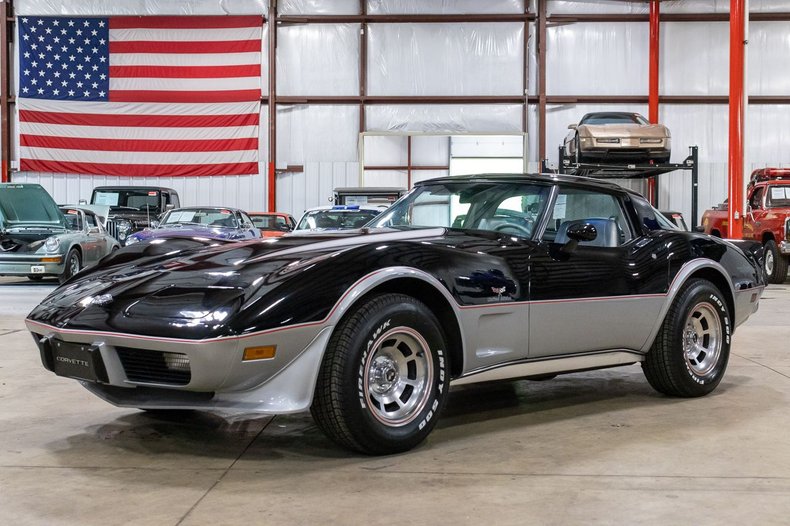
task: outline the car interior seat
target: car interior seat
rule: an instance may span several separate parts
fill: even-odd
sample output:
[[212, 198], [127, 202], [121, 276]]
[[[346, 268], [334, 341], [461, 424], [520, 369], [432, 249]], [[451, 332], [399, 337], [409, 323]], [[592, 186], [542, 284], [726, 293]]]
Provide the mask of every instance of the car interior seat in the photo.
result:
[[578, 245], [585, 246], [614, 247], [619, 246], [619, 235], [617, 223], [614, 219], [606, 218], [588, 218], [561, 222], [554, 241], [556, 243], [564, 244], [568, 242], [570, 238], [566, 235], [568, 230], [572, 225], [587, 223], [593, 225], [597, 231], [597, 235], [595, 239], [591, 241], [581, 241]]

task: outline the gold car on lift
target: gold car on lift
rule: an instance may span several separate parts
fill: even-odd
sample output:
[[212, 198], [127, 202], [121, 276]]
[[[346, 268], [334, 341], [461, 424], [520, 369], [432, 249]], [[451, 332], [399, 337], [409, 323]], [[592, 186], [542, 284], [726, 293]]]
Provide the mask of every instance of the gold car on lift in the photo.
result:
[[661, 124], [652, 124], [640, 114], [624, 112], [597, 112], [586, 114], [578, 124], [572, 124], [568, 126], [570, 133], [565, 137], [563, 145], [563, 160], [567, 163], [650, 163], [669, 163], [671, 151], [671, 136], [668, 128]]

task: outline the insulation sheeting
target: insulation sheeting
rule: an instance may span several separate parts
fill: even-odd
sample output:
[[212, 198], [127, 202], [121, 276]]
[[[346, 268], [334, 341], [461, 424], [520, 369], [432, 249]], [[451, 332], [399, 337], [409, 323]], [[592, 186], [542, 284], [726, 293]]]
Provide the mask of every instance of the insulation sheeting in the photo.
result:
[[517, 14], [525, 12], [524, 0], [488, 0], [484, 1], [476, 0], [367, 0], [367, 9], [369, 14], [381, 15], [402, 14]]
[[405, 132], [416, 132], [442, 134], [448, 134], [474, 132], [478, 133], [521, 132], [523, 111], [521, 105], [497, 104], [433, 104], [405, 105], [372, 105], [366, 109], [366, 129], [370, 131]]
[[359, 0], [279, 0], [277, 4], [278, 15], [328, 15], [359, 14]]
[[524, 23], [411, 24], [373, 24], [369, 25], [368, 76], [368, 95], [399, 95], [412, 96], [427, 95], [523, 95], [524, 43]]
[[269, 5], [269, 0], [81, 0], [15, 0], [14, 7], [17, 15], [61, 16], [65, 15], [82, 16], [123, 16], [138, 15], [142, 16], [181, 15], [189, 16], [200, 15], [240, 15], [267, 14]]
[[355, 105], [279, 105], [277, 109], [277, 168], [283, 168], [288, 165], [301, 165], [312, 162], [357, 162], [359, 114], [359, 107]]
[[312, 25], [279, 26], [277, 37], [277, 86], [279, 95], [359, 95], [359, 46], [360, 24], [310, 24]]
[[[729, 87], [729, 45], [729, 23], [693, 22], [678, 22], [676, 23], [663, 23], [661, 27], [660, 48], [660, 94], [665, 95], [727, 95]], [[689, 49], [705, 49], [704, 59], [697, 53], [689, 53]], [[646, 39], [642, 51], [647, 58], [648, 52], [648, 44]], [[754, 53], [754, 48], [749, 45], [750, 53]]]
[[639, 22], [613, 23], [580, 23], [554, 26], [547, 28], [547, 93], [553, 95], [647, 95], [648, 47], [648, 24]]

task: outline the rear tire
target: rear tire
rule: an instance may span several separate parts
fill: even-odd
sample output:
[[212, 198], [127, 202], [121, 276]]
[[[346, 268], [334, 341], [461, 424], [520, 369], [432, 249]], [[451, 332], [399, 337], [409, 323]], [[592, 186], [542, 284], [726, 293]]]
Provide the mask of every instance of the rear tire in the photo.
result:
[[346, 448], [368, 454], [392, 454], [409, 450], [424, 440], [436, 424], [447, 397], [449, 385], [449, 370], [445, 340], [438, 320], [425, 304], [409, 296], [391, 293], [374, 296], [365, 301], [339, 324], [330, 340], [318, 377], [311, 412], [316, 423], [333, 441]]
[[642, 365], [645, 376], [654, 389], [669, 396], [688, 397], [704, 396], [714, 390], [723, 377], [728, 363], [732, 325], [727, 305], [722, 294], [711, 282], [701, 279], [692, 279], [681, 289], [669, 310], [657, 336]]
[[774, 240], [767, 240], [764, 246], [764, 267], [767, 283], [778, 284], [784, 283], [787, 277], [788, 267], [788, 259], [780, 252], [778, 247]]

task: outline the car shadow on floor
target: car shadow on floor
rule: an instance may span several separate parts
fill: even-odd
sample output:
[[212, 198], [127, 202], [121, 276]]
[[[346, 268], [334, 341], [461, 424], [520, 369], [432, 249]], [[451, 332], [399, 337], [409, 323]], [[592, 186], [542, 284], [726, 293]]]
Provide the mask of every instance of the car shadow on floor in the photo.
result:
[[[561, 427], [567, 419], [596, 417], [602, 428], [630, 427], [629, 420], [635, 411], [656, 416], [658, 423], [663, 419], [676, 426], [681, 404], [686, 412], [718, 410], [742, 388], [751, 388], [752, 377], [732, 375], [710, 396], [698, 399], [669, 398], [654, 392], [636, 368], [615, 373], [608, 371], [561, 376], [551, 380], [538, 382], [523, 380], [473, 385], [453, 389], [442, 417], [427, 441], [413, 450], [414, 455], [427, 450], [432, 456], [452, 448], [455, 441], [486, 440], [503, 432], [534, 433], [548, 425]], [[349, 466], [363, 464], [371, 458], [344, 450], [326, 438], [307, 413], [274, 417], [251, 414], [216, 413], [200, 411], [140, 411], [125, 414], [113, 421], [86, 428], [84, 432], [50, 444], [53, 452], [70, 458], [81, 454], [100, 456], [113, 463], [112, 456], [119, 455], [117, 468], [129, 462], [148, 464], [155, 458], [167, 464], [189, 462], [185, 457], [194, 456], [195, 465], [210, 463], [211, 459], [232, 461], [241, 458], [245, 461], [275, 467], [280, 460], [312, 470], [327, 461], [334, 465]], [[754, 408], [755, 415], [772, 407], [765, 404]], [[731, 417], [722, 409], [722, 425], [727, 425]], [[617, 440], [636, 440], [620, 435]]]

